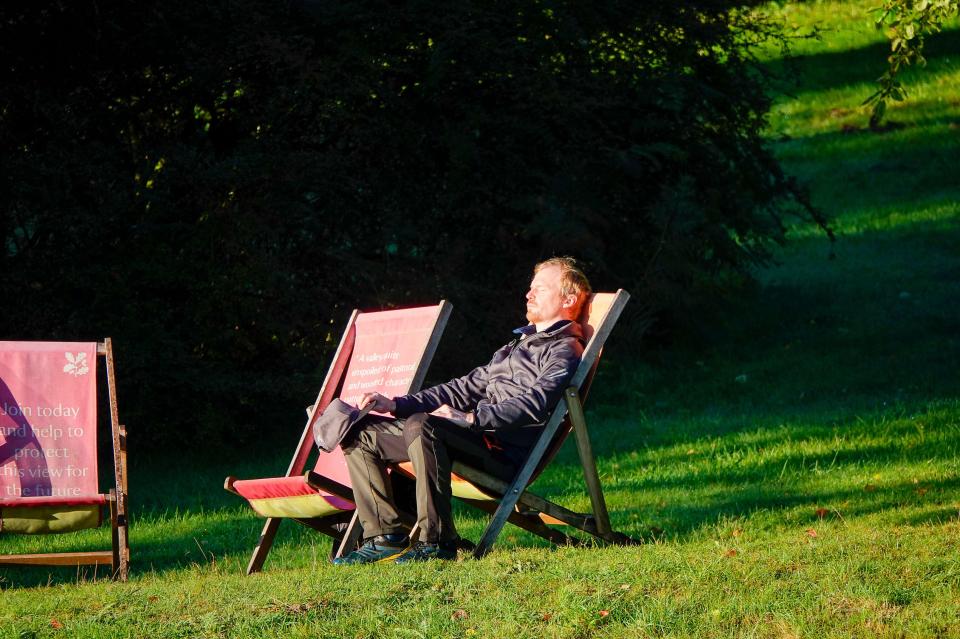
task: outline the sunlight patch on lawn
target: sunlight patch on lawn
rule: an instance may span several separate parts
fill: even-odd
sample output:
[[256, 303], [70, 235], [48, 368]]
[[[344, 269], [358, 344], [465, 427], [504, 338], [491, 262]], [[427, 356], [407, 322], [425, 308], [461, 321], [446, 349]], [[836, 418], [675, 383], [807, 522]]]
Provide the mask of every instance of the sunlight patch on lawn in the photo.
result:
[[[858, 235], [880, 231], [906, 230], [921, 223], [929, 230], [940, 227], [944, 230], [955, 228], [960, 221], [960, 202], [952, 201], [913, 208], [900, 206], [886, 210], [869, 209], [846, 214], [833, 220], [833, 226], [836, 232], [845, 236]], [[814, 225], [805, 225], [790, 229], [789, 236], [793, 240], [822, 237], [822, 231]]]

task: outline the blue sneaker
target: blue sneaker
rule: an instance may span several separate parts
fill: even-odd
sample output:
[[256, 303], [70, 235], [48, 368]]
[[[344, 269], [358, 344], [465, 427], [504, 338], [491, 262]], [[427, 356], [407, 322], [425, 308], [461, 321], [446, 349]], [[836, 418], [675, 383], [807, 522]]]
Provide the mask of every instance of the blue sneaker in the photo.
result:
[[455, 542], [442, 542], [438, 543], [422, 542], [417, 542], [411, 549], [405, 552], [395, 559], [395, 563], [400, 564], [437, 560], [457, 560], [457, 547]]
[[360, 548], [346, 555], [333, 560], [333, 565], [346, 565], [363, 564], [390, 561], [409, 550], [410, 546], [407, 535], [401, 534], [377, 535], [365, 541]]

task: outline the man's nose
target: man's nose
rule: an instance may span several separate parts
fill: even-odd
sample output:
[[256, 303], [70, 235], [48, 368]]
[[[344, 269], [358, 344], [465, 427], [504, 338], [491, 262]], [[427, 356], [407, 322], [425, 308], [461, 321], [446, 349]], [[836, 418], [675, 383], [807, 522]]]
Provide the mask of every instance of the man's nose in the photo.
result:
[[528, 290], [528, 291], [525, 296], [526, 299], [529, 300], [533, 299], [534, 295], [534, 294], [533, 290]]

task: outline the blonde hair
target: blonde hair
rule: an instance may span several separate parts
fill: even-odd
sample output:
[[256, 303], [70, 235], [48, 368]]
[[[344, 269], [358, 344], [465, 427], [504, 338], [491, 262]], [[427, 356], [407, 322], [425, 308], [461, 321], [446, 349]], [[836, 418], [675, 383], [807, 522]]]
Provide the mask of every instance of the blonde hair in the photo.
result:
[[574, 312], [574, 318], [579, 317], [583, 305], [592, 292], [589, 281], [574, 258], [567, 256], [560, 256], [551, 258], [534, 265], [534, 276], [544, 268], [554, 265], [560, 269], [561, 285], [561, 296], [574, 295], [578, 298]]

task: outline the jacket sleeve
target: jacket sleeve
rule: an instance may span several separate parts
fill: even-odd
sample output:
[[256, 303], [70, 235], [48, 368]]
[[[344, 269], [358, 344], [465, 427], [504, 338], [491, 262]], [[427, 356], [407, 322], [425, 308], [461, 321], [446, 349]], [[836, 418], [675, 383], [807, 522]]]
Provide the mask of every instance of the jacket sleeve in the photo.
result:
[[479, 402], [475, 410], [475, 430], [507, 430], [545, 422], [553, 409], [560, 400], [580, 361], [583, 349], [578, 340], [570, 339], [556, 342], [545, 359], [544, 365], [535, 383], [527, 390], [519, 395], [497, 403], [492, 403], [485, 399]]
[[[474, 410], [478, 403], [486, 397], [489, 364], [476, 368], [462, 377], [457, 378], [443, 384], [437, 385], [413, 394], [393, 398], [396, 403], [395, 417], [404, 418], [416, 413], [423, 412], [429, 413], [445, 404], [464, 412], [469, 412]], [[509, 345], [504, 347], [494, 355], [493, 361], [503, 357], [503, 352], [509, 349]]]

